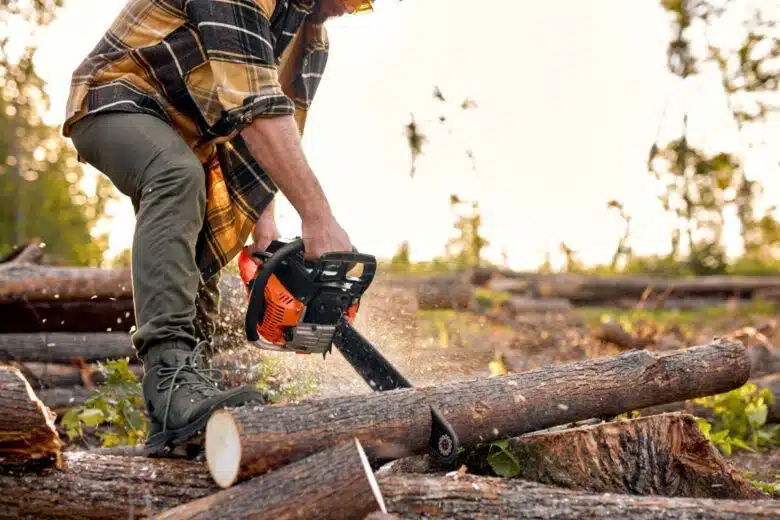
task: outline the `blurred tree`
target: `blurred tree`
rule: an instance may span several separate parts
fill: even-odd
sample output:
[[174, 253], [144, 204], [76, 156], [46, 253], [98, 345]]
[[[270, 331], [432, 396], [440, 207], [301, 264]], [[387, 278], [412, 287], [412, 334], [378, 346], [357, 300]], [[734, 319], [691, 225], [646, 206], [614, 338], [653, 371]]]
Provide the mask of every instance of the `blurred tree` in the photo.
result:
[[[28, 42], [16, 41], [6, 34], [0, 40], [0, 254], [33, 237], [39, 238], [45, 243], [46, 261], [84, 265], [99, 265], [107, 245], [107, 236], [92, 236], [91, 230], [104, 213], [106, 202], [116, 194], [108, 180], [100, 175], [93, 194], [89, 194], [82, 188], [83, 172], [72, 149], [61, 136], [58, 129], [44, 124], [41, 116], [49, 106], [43, 80], [37, 75], [33, 63], [34, 47]], [[0, 0], [0, 21], [7, 26], [30, 26], [31, 33], [20, 32], [27, 38], [35, 29], [50, 22], [62, 0], [40, 0], [26, 1]]]
[[622, 259], [623, 266], [627, 265], [632, 261], [633, 251], [630, 245], [631, 223], [631, 216], [627, 214], [622, 203], [616, 200], [610, 200], [607, 204], [607, 208], [617, 210], [625, 225], [623, 236], [620, 238], [611, 262], [610, 267], [610, 271], [616, 271]]
[[565, 243], [561, 242], [559, 246], [561, 251], [565, 257], [565, 265], [563, 271], [569, 273], [579, 273], [584, 271], [583, 263], [579, 260], [577, 251], [571, 248]]
[[408, 241], [404, 241], [399, 247], [396, 253], [391, 260], [391, 264], [398, 266], [409, 266], [411, 262], [410, 261], [410, 247]]
[[490, 243], [480, 234], [481, 218], [478, 202], [462, 200], [456, 195], [451, 195], [450, 200], [451, 206], [456, 213], [455, 229], [457, 233], [456, 236], [447, 241], [445, 248], [446, 249], [445, 258], [460, 268], [467, 268], [476, 267], [482, 264], [481, 251]]
[[[738, 135], [747, 139], [747, 150], [754, 145], [748, 136], [764, 134], [758, 128], [779, 108], [771, 103], [780, 79], [780, 71], [776, 63], [780, 53], [780, 37], [776, 21], [765, 15], [772, 6], [759, 2], [732, 0], [662, 0], [662, 5], [672, 18], [674, 34], [668, 48], [668, 68], [679, 80], [682, 88], [701, 80], [714, 68], [716, 81], [720, 82]], [[672, 236], [672, 255], [677, 256], [682, 236], [686, 239], [691, 270], [696, 274], [724, 273], [728, 268], [723, 239], [727, 211], [734, 210], [740, 223], [745, 252], [750, 255], [763, 247], [755, 241], [764, 239], [760, 229], [777, 228], [777, 223], [769, 212], [759, 219], [755, 217], [757, 199], [762, 190], [757, 181], [748, 179], [743, 168], [744, 159], [738, 151], [720, 151], [708, 153], [692, 144], [689, 122], [691, 111], [685, 106], [678, 136], [663, 144], [657, 140], [650, 149], [647, 169], [666, 185], [666, 191], [661, 199], [664, 209], [677, 217], [678, 227]]]

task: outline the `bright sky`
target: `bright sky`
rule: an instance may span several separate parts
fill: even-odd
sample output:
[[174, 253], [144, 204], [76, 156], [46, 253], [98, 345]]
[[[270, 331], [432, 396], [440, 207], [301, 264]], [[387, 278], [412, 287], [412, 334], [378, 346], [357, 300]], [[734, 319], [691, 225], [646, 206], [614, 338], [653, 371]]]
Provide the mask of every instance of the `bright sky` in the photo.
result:
[[[550, 251], [554, 263], [559, 263], [558, 244], [563, 240], [587, 262], [608, 261], [622, 232], [621, 220], [605, 207], [608, 199], [620, 199], [633, 216], [634, 246], [639, 253], [666, 251], [670, 239], [656, 196], [662, 189], [646, 171], [645, 164], [671, 84], [665, 67], [668, 26], [657, 0], [561, 0], [550, 2], [503, 0], [480, 2], [460, 0], [378, 0], [374, 15], [338, 19], [330, 23], [331, 57], [304, 134], [304, 148], [339, 218], [359, 249], [383, 257], [391, 256], [402, 241], [409, 240], [413, 259], [427, 259], [441, 253], [454, 222], [448, 199], [451, 193], [478, 198], [483, 213], [484, 235], [492, 244], [485, 256], [498, 261], [504, 248], [514, 268], [536, 267]], [[68, 0], [57, 21], [43, 33], [37, 63], [52, 98], [51, 122], [62, 123], [70, 74], [122, 7], [125, 0]], [[479, 104], [458, 126], [456, 138], [434, 134], [413, 180], [409, 178], [410, 157], [403, 130], [412, 112], [421, 123], [439, 115], [431, 96], [435, 84], [456, 103], [468, 96]], [[129, 202], [125, 199], [115, 211], [111, 240], [113, 251], [130, 246], [134, 220]], [[290, 205], [281, 199], [276, 213], [284, 236], [299, 235], [301, 222]], [[776, 162], [760, 156], [759, 170], [768, 192], [780, 193]], [[474, 150], [479, 171], [473, 174], [463, 150], [466, 145]]]

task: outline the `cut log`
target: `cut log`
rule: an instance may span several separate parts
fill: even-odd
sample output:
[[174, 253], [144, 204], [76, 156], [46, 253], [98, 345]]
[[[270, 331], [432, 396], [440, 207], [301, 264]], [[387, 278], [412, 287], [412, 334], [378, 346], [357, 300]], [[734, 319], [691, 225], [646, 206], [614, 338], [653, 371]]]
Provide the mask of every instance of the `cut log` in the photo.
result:
[[41, 401], [53, 412], [60, 416], [70, 408], [82, 405], [93, 395], [93, 390], [82, 386], [43, 389], [36, 392]]
[[515, 479], [473, 476], [391, 475], [377, 477], [389, 513], [411, 520], [429, 518], [446, 518], [451, 520], [494, 519], [498, 518], [561, 520], [620, 518], [635, 520], [703, 519], [714, 520], [764, 520], [780, 518], [780, 500], [740, 500], [599, 494], [591, 494]]
[[505, 301], [501, 303], [501, 308], [512, 315], [524, 313], [549, 312], [565, 312], [573, 308], [572, 303], [565, 299], [545, 299], [531, 298], [515, 296], [511, 296]]
[[[5, 318], [0, 325], [0, 333], [19, 332], [99, 332], [130, 331], [135, 324], [130, 273], [128, 269], [68, 268], [27, 265], [9, 265], [0, 272], [0, 315]], [[239, 276], [225, 273], [220, 279], [219, 317], [216, 326], [216, 334], [223, 336], [231, 335], [234, 340], [242, 338], [246, 303], [245, 290]]]
[[[233, 424], [233, 437], [227, 441], [224, 435], [210, 436], [208, 426], [206, 433], [207, 457], [234, 461], [237, 467], [231, 470], [238, 480], [274, 469], [325, 447], [356, 436], [376, 458], [396, 458], [426, 450], [431, 424], [430, 404], [436, 406], [449, 420], [463, 445], [509, 437], [589, 418], [613, 416], [647, 406], [723, 392], [739, 387], [749, 378], [750, 362], [745, 349], [739, 344], [717, 340], [710, 344], [670, 353], [656, 354], [644, 351], [634, 351], [617, 356], [547, 367], [498, 377], [453, 382], [440, 385], [305, 402], [283, 406], [250, 406], [220, 410], [212, 415], [209, 424]], [[228, 453], [238, 453], [239, 457], [229, 458]]]
[[[18, 367], [24, 372], [32, 387], [37, 391], [38, 389], [83, 386], [87, 387], [104, 383], [106, 378], [97, 364], [91, 364], [81, 367], [74, 365], [43, 363], [20, 363]], [[129, 369], [140, 379], [143, 375], [143, 369], [141, 365], [131, 365]]]
[[[668, 414], [630, 420], [619, 420], [592, 426], [586, 426], [558, 431], [533, 433], [509, 439], [505, 449], [518, 460], [518, 478], [584, 491], [639, 495], [657, 495], [679, 497], [744, 499], [766, 497], [731, 465], [703, 435], [693, 416], [686, 414]], [[486, 460], [481, 455], [477, 460]]]
[[118, 300], [46, 301], [0, 303], [0, 334], [15, 333], [62, 332], [77, 333], [100, 332], [129, 332], [135, 325], [135, 317], [132, 299], [116, 299]]
[[54, 424], [55, 417], [37, 397], [27, 381], [17, 368], [0, 365], [0, 438], [0, 466], [8, 466], [23, 467], [29, 464], [38, 465], [59, 465], [61, 451], [63, 444], [60, 440]]
[[419, 310], [453, 309], [458, 310], [468, 309], [474, 295], [474, 289], [466, 277], [459, 275], [438, 275], [434, 276], [410, 275], [390, 275], [382, 277], [381, 283], [390, 287], [410, 289], [414, 291], [417, 301], [417, 306]]
[[173, 509], [157, 517], [158, 520], [212, 519], [215, 511], [219, 511], [220, 516], [233, 519], [266, 518], [305, 519], [327, 519], [332, 518], [361, 519], [371, 512], [386, 510], [371, 468], [359, 441], [353, 440], [322, 451], [276, 471]]
[[471, 275], [471, 282], [514, 293], [546, 298], [565, 298], [577, 303], [596, 303], [631, 298], [638, 301], [649, 289], [653, 295], [676, 298], [687, 297], [710, 298], [716, 297], [724, 299], [733, 297], [747, 299], [770, 290], [780, 288], [780, 277], [744, 277], [740, 276], [704, 277], [689, 279], [673, 279], [644, 276], [597, 276], [560, 273], [551, 274], [477, 269]]
[[132, 298], [132, 287], [129, 268], [113, 269], [75, 267], [56, 267], [25, 264], [11, 264], [0, 269], [0, 302], [64, 300], [88, 300], [128, 299]]
[[88, 363], [128, 357], [132, 360], [137, 360], [130, 335], [126, 333], [115, 332], [107, 333], [38, 333], [0, 334], [0, 361], [19, 361], [53, 363], [70, 363], [75, 359], [80, 359]]
[[24, 473], [12, 475], [0, 475], [0, 518], [29, 519], [63, 519], [86, 518], [96, 519], [145, 518], [218, 491], [202, 463], [185, 460], [157, 459], [138, 457], [95, 455], [88, 452], [64, 452], [64, 469], [47, 471], [42, 474]]

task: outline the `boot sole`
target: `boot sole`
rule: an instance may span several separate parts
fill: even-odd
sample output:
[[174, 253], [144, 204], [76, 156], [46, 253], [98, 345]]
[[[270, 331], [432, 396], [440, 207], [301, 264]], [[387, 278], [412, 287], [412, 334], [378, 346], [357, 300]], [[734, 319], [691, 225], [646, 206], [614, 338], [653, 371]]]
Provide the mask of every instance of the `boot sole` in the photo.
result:
[[265, 402], [262, 398], [258, 399], [257, 390], [248, 390], [243, 392], [234, 394], [224, 400], [216, 404], [202, 415], [184, 427], [177, 429], [172, 429], [150, 436], [145, 443], [145, 449], [148, 457], [162, 456], [172, 451], [175, 445], [183, 444], [197, 436], [204, 430], [207, 423], [214, 411], [227, 407], [239, 406], [249, 404], [253, 402], [263, 405]]

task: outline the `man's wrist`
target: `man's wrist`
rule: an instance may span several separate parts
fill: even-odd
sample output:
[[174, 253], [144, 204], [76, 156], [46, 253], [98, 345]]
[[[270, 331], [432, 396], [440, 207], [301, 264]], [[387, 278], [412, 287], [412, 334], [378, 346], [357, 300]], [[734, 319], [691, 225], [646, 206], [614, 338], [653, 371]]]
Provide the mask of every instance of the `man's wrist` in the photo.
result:
[[300, 209], [296, 208], [302, 221], [317, 223], [326, 221], [332, 217], [332, 211], [327, 200], [316, 200], [312, 201], [305, 201]]

